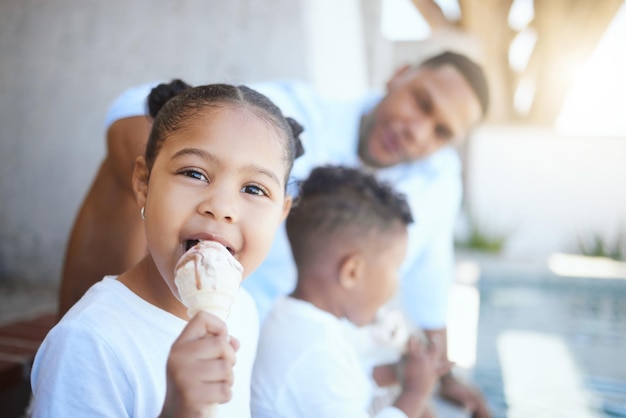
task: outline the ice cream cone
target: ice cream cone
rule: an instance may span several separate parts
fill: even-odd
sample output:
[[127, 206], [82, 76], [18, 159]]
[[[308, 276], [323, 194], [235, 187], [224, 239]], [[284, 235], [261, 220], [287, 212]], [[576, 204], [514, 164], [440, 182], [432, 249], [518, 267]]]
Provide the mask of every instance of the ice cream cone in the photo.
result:
[[223, 245], [213, 241], [201, 241], [185, 253], [177, 263], [175, 277], [175, 283], [178, 289], [181, 301], [188, 309], [188, 314], [191, 319], [198, 311], [203, 310], [215, 315], [224, 320], [228, 317], [232, 305], [239, 290], [243, 269], [240, 264]]
[[[240, 264], [223, 245], [212, 241], [201, 241], [185, 253], [177, 263], [175, 271], [175, 283], [178, 289], [181, 301], [188, 308], [188, 317], [192, 317], [198, 312], [202, 310], [215, 315], [225, 321], [229, 315], [239, 289], [242, 278], [243, 269]], [[217, 418], [217, 404], [208, 405], [203, 412], [204, 417]]]

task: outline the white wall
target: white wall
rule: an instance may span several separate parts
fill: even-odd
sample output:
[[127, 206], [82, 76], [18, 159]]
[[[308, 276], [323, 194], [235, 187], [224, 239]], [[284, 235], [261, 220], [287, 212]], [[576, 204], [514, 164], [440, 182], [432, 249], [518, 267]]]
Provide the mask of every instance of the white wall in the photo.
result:
[[512, 258], [527, 259], [542, 258], [554, 251], [572, 251], [578, 248], [577, 239], [599, 234], [612, 241], [620, 233], [626, 237], [626, 138], [563, 137], [547, 130], [517, 127], [501, 127], [485, 126], [476, 132], [469, 147], [467, 166], [467, 202], [472, 212], [494, 231], [511, 231], [504, 253]]
[[212, 81], [253, 81], [273, 77], [311, 79], [311, 69], [303, 27], [305, 18], [301, 1], [277, 0], [270, 2], [259, 0], [184, 0], [161, 2], [146, 0], [121, 1], [45, 0], [2, 0], [0, 4], [0, 195], [0, 280], [7, 278], [35, 281], [57, 281], [71, 222], [104, 154], [104, 134], [102, 125], [107, 107], [113, 98], [126, 88], [141, 82], [180, 77], [193, 84]]
[[368, 87], [366, 54], [365, 47], [362, 9], [360, 0], [304, 0], [305, 28], [310, 49], [310, 58], [312, 81], [317, 90], [322, 94], [328, 97], [344, 98], [362, 94]]
[[121, 1], [45, 0], [2, 0], [0, 4], [0, 163], [0, 279], [16, 279], [34, 282], [56, 282], [59, 278], [66, 242], [73, 219], [105, 153], [103, 121], [107, 107], [115, 96], [128, 87], [140, 83], [177, 77], [194, 84], [219, 81], [238, 82], [296, 78], [311, 82], [326, 94], [343, 97], [361, 93], [367, 86], [367, 66], [365, 60], [361, 4], [360, 0], [271, 0], [184, 0], [161, 2], [146, 0]]

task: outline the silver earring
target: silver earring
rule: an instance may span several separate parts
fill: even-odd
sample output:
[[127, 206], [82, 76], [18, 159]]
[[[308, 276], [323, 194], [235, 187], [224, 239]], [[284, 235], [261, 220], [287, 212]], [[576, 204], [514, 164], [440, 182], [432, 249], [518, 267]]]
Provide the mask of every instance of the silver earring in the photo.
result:
[[144, 221], [145, 219], [145, 207], [142, 207], [141, 210], [140, 215], [141, 213], [141, 217]]

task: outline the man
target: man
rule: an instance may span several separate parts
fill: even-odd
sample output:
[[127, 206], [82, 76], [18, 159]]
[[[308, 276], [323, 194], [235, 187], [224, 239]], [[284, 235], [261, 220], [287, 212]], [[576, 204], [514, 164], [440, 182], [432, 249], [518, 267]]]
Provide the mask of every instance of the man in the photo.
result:
[[[406, 195], [416, 222], [409, 227], [409, 245], [402, 273], [399, 303], [414, 326], [421, 328], [430, 339], [437, 338], [445, 343], [448, 290], [454, 278], [454, 228], [462, 197], [461, 163], [453, 146], [461, 144], [471, 129], [481, 121], [488, 109], [488, 91], [486, 79], [480, 67], [463, 55], [446, 52], [429, 59], [419, 65], [402, 67], [388, 80], [386, 95], [372, 93], [352, 101], [329, 100], [321, 97], [307, 85], [295, 83], [264, 83], [252, 86], [270, 97], [288, 115], [299, 121], [306, 128], [302, 136], [305, 154], [296, 161], [292, 175], [296, 179], [304, 179], [315, 166], [327, 164], [357, 166], [371, 170], [378, 178], [392, 183], [396, 189]], [[263, 320], [277, 297], [291, 292], [294, 287], [296, 274], [285, 233], [282, 229], [277, 235], [272, 249], [263, 264], [243, 285], [253, 294], [259, 310], [259, 315]], [[441, 380], [440, 393], [445, 397], [463, 405], [480, 417], [490, 416], [482, 397], [472, 388], [461, 383], [450, 373]]]
[[[400, 296], [407, 316], [431, 338], [436, 336], [445, 342], [448, 289], [454, 277], [453, 228], [460, 206], [462, 190], [461, 165], [453, 146], [461, 142], [486, 113], [488, 105], [487, 84], [481, 68], [463, 55], [446, 52], [415, 66], [406, 66], [397, 71], [388, 82], [386, 95], [372, 93], [353, 101], [326, 100], [303, 83], [262, 83], [249, 85], [272, 99], [286, 115], [294, 118], [305, 127], [303, 138], [305, 154], [296, 161], [292, 174], [295, 179], [304, 179], [316, 165], [335, 164], [367, 167], [379, 178], [390, 182], [401, 192], [406, 194], [416, 221], [410, 229], [408, 254], [403, 270]], [[107, 119], [108, 154], [80, 211], [68, 245], [61, 289], [61, 313], [68, 309], [88, 287], [104, 275], [123, 271], [136, 261], [117, 256], [128, 252], [130, 246], [140, 253], [145, 250], [142, 224], [129, 190], [133, 158], [142, 153], [150, 123], [145, 116], [145, 98], [151, 86], [143, 86], [124, 94], [113, 105]], [[264, 318], [275, 299], [293, 290], [296, 276], [284, 229], [278, 233], [266, 262], [244, 283], [258, 304], [260, 318]], [[441, 379], [441, 395], [474, 410], [476, 417], [489, 417], [483, 398], [474, 390], [449, 375]]]

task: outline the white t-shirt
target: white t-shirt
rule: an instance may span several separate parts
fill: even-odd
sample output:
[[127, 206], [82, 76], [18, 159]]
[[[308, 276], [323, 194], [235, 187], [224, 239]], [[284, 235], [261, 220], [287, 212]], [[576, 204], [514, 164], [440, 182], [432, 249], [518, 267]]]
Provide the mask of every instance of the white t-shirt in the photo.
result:
[[[351, 343], [347, 340], [340, 321], [334, 316], [307, 302], [287, 297], [278, 300], [262, 328], [252, 381], [252, 418], [308, 418], [369, 417], [368, 411], [373, 393], [373, 382], [368, 376]], [[394, 407], [388, 407], [377, 413], [376, 418], [407, 418], [402, 411]]]
[[[171, 346], [186, 325], [185, 321], [143, 300], [114, 277], [109, 276], [94, 285], [48, 334], [36, 355], [31, 375], [33, 417], [157, 417], [162, 410], [166, 389], [166, 362]], [[250, 379], [258, 338], [258, 317], [253, 300], [245, 290], [241, 289], [227, 321], [229, 333], [239, 339], [241, 344], [234, 369], [235, 378], [232, 401], [218, 407], [224, 417], [250, 417]]]

